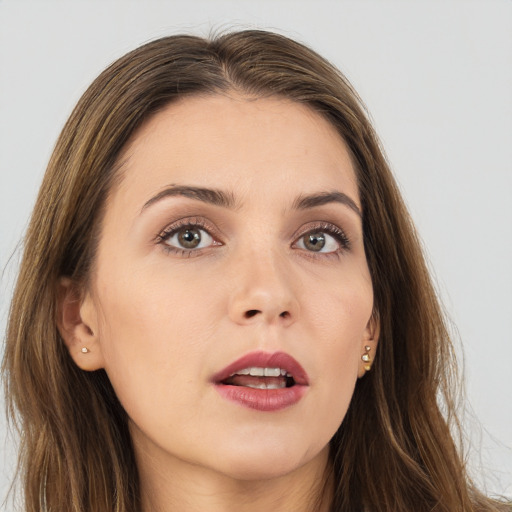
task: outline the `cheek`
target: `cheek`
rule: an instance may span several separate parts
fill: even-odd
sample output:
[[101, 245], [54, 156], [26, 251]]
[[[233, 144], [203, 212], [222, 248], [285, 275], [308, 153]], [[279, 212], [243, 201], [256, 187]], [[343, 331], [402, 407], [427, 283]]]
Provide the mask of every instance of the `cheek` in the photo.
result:
[[[173, 400], [186, 400], [194, 388], [191, 384], [204, 366], [205, 350], [215, 331], [216, 315], [214, 303], [204, 299], [204, 283], [192, 282], [182, 283], [176, 277], [168, 278], [156, 268], [121, 273], [122, 265], [108, 273], [108, 279], [99, 279], [98, 294], [101, 298], [101, 310], [103, 319], [100, 338], [105, 360], [105, 369], [121, 402], [129, 413], [136, 415], [139, 407], [150, 406], [151, 397], [168, 397], [173, 389]], [[198, 307], [198, 299], [201, 295], [201, 311]]]
[[307, 317], [305, 322], [313, 327], [312, 336], [316, 336], [332, 344], [331, 350], [345, 351], [356, 348], [361, 349], [361, 340], [367, 328], [373, 309], [373, 288], [366, 265], [348, 265], [344, 269], [325, 278], [316, 287], [311, 282], [308, 287], [309, 292], [305, 299], [303, 313]]
[[330, 281], [331, 285], [328, 290], [311, 294], [306, 312], [311, 328], [310, 338], [317, 341], [316, 351], [322, 359], [321, 366], [322, 372], [318, 377], [318, 385], [325, 387], [320, 395], [326, 397], [325, 407], [336, 412], [337, 421], [341, 421], [349, 404], [357, 378], [365, 343], [370, 335], [368, 328], [373, 308], [373, 290], [366, 266], [361, 266], [358, 272], [347, 272]]

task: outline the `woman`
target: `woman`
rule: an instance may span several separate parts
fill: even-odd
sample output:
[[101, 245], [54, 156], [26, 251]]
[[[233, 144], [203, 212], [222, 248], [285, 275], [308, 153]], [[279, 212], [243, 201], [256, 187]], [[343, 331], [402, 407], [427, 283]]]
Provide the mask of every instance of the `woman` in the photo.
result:
[[453, 358], [449, 337], [412, 225], [371, 127], [352, 87], [330, 64], [302, 45], [272, 33], [245, 30], [209, 41], [189, 36], [174, 36], [154, 41], [124, 56], [100, 75], [83, 96], [62, 132], [45, 176], [31, 222], [9, 321], [4, 369], [10, 414], [19, 415], [26, 510], [115, 511], [218, 510], [349, 511], [506, 510], [507, 506], [483, 497], [470, 483], [449, 428], [456, 423], [452, 396]]

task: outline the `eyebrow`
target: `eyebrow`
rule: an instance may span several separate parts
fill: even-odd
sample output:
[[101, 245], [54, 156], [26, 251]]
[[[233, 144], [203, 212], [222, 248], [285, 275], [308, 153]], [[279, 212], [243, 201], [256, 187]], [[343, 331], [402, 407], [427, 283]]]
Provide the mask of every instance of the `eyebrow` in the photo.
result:
[[347, 195], [342, 192], [336, 191], [332, 191], [330, 192], [324, 192], [307, 195], [301, 195], [294, 201], [293, 206], [294, 209], [303, 210], [317, 207], [332, 203], [339, 203], [349, 207], [351, 209], [362, 218], [362, 212], [355, 202]]
[[217, 206], [231, 209], [235, 209], [237, 205], [234, 196], [221, 190], [200, 187], [188, 186], [181, 186], [171, 185], [160, 192], [146, 202], [142, 208], [141, 214], [146, 209], [155, 203], [165, 198], [175, 196], [181, 196], [197, 200]]
[[[210, 204], [230, 209], [235, 209], [238, 205], [233, 194], [217, 189], [213, 189], [201, 187], [171, 185], [160, 192], [148, 200], [142, 208], [141, 213], [146, 209], [155, 203], [165, 198], [176, 196], [181, 196], [201, 201]], [[292, 205], [292, 209], [299, 210], [306, 210], [332, 203], [339, 203], [349, 207], [362, 218], [361, 211], [355, 202], [347, 195], [342, 192], [335, 191], [329, 192], [322, 192], [306, 195], [301, 195], [295, 199]]]

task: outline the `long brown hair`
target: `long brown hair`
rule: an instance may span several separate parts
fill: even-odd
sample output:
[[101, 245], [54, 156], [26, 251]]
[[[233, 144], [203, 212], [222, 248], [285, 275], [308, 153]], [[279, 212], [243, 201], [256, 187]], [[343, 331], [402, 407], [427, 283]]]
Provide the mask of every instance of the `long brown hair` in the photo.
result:
[[254, 96], [281, 96], [308, 105], [329, 120], [349, 146], [356, 170], [363, 211], [364, 242], [374, 290], [375, 309], [381, 328], [378, 352], [372, 372], [359, 380], [346, 417], [331, 442], [332, 477], [335, 485], [331, 511], [369, 510], [395, 512], [499, 510], [500, 505], [478, 493], [470, 483], [449, 427], [454, 418], [452, 348], [445, 322], [410, 219], [367, 116], [352, 86], [332, 65], [301, 44], [267, 31], [242, 31], [207, 40], [191, 36], [169, 36], [144, 45], [116, 61], [98, 77], [81, 98], [61, 134], [46, 172], [25, 240], [24, 255], [10, 311], [3, 371], [9, 411], [21, 435], [20, 459], [26, 511], [100, 511], [136, 512], [140, 505], [138, 477], [125, 414], [104, 371], [84, 372], [73, 363], [56, 327], [57, 281], [64, 275], [86, 286], [101, 228], [102, 211], [118, 176], [119, 153], [140, 125], [162, 107], [188, 95], [220, 93], [235, 90]]

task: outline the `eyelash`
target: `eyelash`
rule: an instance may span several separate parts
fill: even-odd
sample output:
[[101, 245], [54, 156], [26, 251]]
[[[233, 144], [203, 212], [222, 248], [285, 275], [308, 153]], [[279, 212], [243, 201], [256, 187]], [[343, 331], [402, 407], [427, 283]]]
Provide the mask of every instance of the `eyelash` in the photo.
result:
[[[201, 218], [186, 218], [178, 221], [167, 227], [160, 233], [156, 237], [156, 243], [162, 245], [165, 251], [182, 257], [191, 257], [200, 255], [205, 249], [183, 249], [167, 244], [166, 241], [183, 229], [201, 229], [207, 232], [216, 243], [217, 246], [223, 246], [212, 233], [216, 230]], [[345, 252], [350, 251], [351, 247], [350, 240], [342, 229], [335, 225], [328, 222], [319, 222], [311, 224], [304, 230], [295, 235], [293, 245], [296, 245], [300, 239], [310, 234], [319, 233], [325, 233], [331, 236], [338, 242], [340, 247], [336, 251], [328, 252], [318, 252], [303, 250], [309, 257], [317, 258], [334, 257], [338, 257]]]
[[334, 224], [327, 222], [317, 222], [310, 225], [305, 230], [301, 231], [299, 235], [295, 236], [295, 244], [301, 239], [309, 234], [320, 233], [325, 233], [333, 237], [339, 244], [339, 248], [335, 251], [326, 253], [310, 251], [305, 251], [308, 256], [314, 258], [337, 257], [346, 252], [350, 251], [351, 247], [351, 241], [343, 230]]
[[165, 228], [165, 230], [158, 234], [156, 238], [156, 243], [161, 244], [165, 251], [182, 257], [191, 257], [200, 255], [204, 249], [190, 249], [180, 248], [167, 244], [166, 241], [181, 230], [188, 229], [200, 229], [206, 231], [216, 242], [217, 246], [224, 245], [217, 241], [215, 236], [211, 234], [216, 230], [201, 218], [187, 218], [180, 220]]

